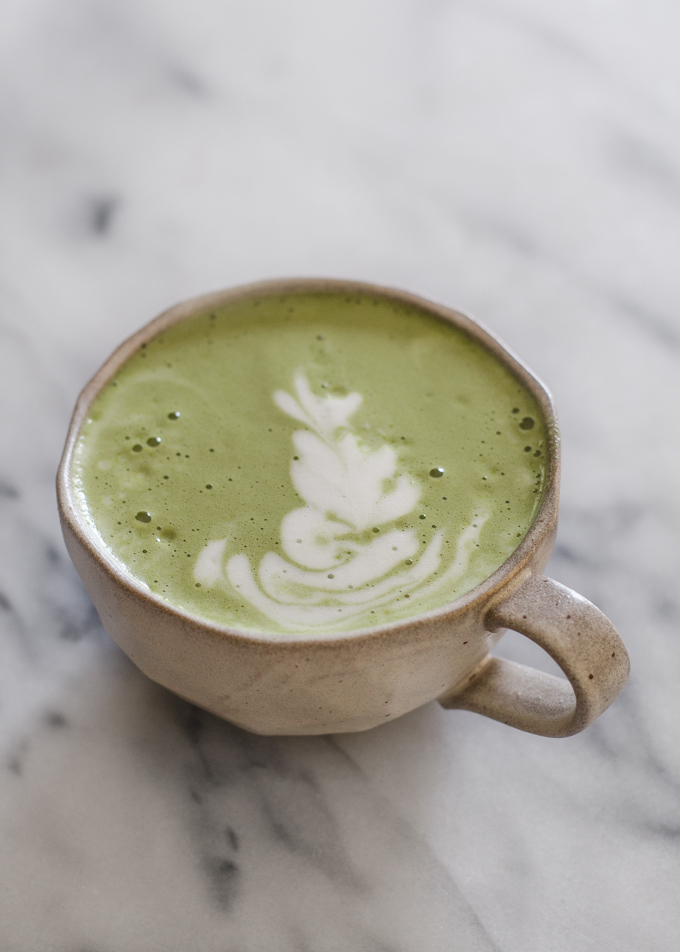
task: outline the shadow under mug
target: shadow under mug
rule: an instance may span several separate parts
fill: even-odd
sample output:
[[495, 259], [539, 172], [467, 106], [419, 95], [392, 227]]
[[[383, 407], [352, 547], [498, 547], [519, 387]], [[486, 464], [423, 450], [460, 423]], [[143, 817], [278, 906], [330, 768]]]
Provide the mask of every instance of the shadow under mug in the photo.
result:
[[[67, 548], [107, 630], [138, 667], [153, 680], [190, 701], [250, 731], [263, 734], [317, 734], [363, 730], [380, 725], [436, 698], [444, 707], [473, 711], [529, 732], [556, 737], [577, 734], [603, 712], [621, 691], [630, 672], [627, 652], [614, 626], [590, 601], [542, 574], [553, 546], [557, 527], [559, 479], [559, 438], [552, 400], [543, 385], [485, 329], [463, 314], [405, 292], [359, 282], [318, 279], [292, 279], [263, 282], [206, 295], [169, 309], [121, 345], [83, 390], [76, 405], [57, 478], [59, 510]], [[284, 635], [241, 631], [206, 621], [164, 602], [123, 571], [85, 519], [74, 495], [73, 453], [82, 425], [100, 391], [138, 347], [173, 325], [207, 309], [251, 297], [323, 291], [342, 294], [368, 294], [414, 306], [463, 330], [498, 358], [539, 403], [548, 428], [546, 484], [539, 512], [525, 538], [503, 565], [473, 590], [441, 608], [390, 624], [345, 633]], [[507, 627], [521, 633], [542, 647], [561, 667], [567, 680], [489, 654]]]

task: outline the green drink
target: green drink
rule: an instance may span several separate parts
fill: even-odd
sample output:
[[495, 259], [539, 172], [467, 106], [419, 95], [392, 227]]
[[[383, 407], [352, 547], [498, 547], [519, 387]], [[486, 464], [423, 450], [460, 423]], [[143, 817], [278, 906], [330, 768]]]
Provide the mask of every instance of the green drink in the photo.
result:
[[547, 438], [543, 416], [530, 393], [501, 361], [463, 331], [415, 307], [370, 294], [303, 293], [245, 298], [193, 316], [159, 334], [129, 358], [96, 399], [76, 447], [73, 471], [80, 507], [114, 559], [154, 594], [193, 615], [237, 629], [286, 633], [353, 630], [403, 619], [445, 605], [482, 582], [509, 557], [529, 529], [541, 503]]

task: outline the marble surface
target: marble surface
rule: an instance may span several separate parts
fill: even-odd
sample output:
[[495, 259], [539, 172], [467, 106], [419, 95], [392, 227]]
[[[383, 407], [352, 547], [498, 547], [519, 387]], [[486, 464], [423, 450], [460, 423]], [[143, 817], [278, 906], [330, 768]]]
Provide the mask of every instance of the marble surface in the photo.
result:
[[[0, 41], [0, 777], [0, 948], [5, 952], [474, 952], [677, 951], [680, 931], [680, 512], [677, 408], [680, 401], [680, 225], [679, 8], [669, 0], [588, 0], [546, 5], [538, 0], [275, 2], [271, 0], [5, 0]], [[193, 708], [142, 677], [106, 635], [64, 550], [52, 486], [70, 413], [79, 388], [120, 340], [169, 304], [216, 287], [289, 274], [348, 276], [397, 285], [469, 310], [493, 328], [552, 387], [561, 417], [564, 446], [562, 523], [550, 574], [594, 600], [617, 624], [630, 650], [633, 672], [628, 689], [598, 723], [582, 735], [558, 742], [526, 735], [474, 715], [428, 706], [371, 733], [318, 738], [256, 738]], [[509, 633], [500, 652], [550, 669], [539, 650]]]

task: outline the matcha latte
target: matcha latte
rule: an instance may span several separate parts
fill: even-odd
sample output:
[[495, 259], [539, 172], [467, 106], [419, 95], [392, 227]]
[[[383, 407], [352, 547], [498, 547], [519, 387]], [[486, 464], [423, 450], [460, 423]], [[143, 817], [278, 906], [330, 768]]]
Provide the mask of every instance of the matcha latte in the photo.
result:
[[465, 332], [414, 306], [371, 295], [307, 292], [240, 299], [190, 317], [159, 333], [126, 361], [97, 397], [77, 441], [73, 472], [79, 507], [111, 556], [123, 570], [163, 600], [194, 615], [237, 629], [282, 633], [344, 631], [397, 621], [447, 604], [483, 581], [510, 556], [530, 528], [540, 505], [546, 468], [547, 429], [536, 401], [506, 365]]

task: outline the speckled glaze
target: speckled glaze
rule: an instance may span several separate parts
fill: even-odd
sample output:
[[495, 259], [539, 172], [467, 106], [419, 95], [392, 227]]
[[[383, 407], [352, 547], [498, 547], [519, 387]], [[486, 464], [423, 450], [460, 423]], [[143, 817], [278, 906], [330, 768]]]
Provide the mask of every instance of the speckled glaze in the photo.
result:
[[[627, 653], [613, 625], [597, 608], [574, 592], [541, 574], [552, 550], [557, 527], [559, 480], [559, 437], [551, 398], [540, 382], [488, 332], [465, 315], [401, 291], [356, 282], [319, 279], [292, 279], [258, 283], [196, 298], [168, 310], [122, 344], [84, 389], [75, 409], [57, 479], [59, 508], [66, 546], [108, 632], [146, 675], [184, 698], [248, 730], [262, 734], [319, 734], [363, 730], [384, 723], [436, 698], [446, 707], [475, 711], [526, 731], [547, 736], [567, 736], [583, 729], [608, 707], [625, 685], [629, 669]], [[242, 632], [202, 620], [163, 602], [122, 573], [84, 521], [75, 503], [71, 472], [73, 451], [83, 422], [102, 387], [137, 348], [168, 327], [204, 309], [249, 296], [323, 290], [344, 293], [369, 293], [420, 307], [464, 329], [502, 360], [539, 402], [548, 424], [548, 471], [542, 505], [532, 527], [512, 556], [479, 586], [447, 606], [397, 623], [339, 634], [286, 636]], [[506, 627], [522, 633], [544, 648], [562, 668], [568, 681], [489, 655]]]

